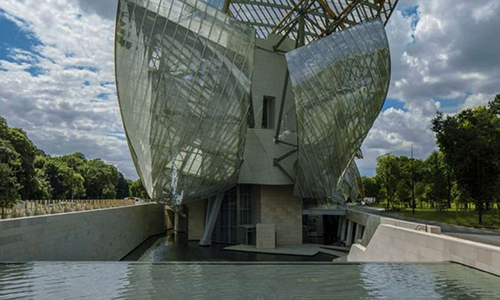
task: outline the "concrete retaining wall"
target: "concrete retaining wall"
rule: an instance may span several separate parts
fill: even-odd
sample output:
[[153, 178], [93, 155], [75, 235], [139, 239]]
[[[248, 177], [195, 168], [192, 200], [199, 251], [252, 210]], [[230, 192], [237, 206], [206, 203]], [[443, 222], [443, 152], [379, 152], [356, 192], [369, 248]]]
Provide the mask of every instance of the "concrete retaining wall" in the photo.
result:
[[0, 220], [0, 261], [68, 261], [83, 260], [116, 261], [122, 258], [150, 236], [161, 233], [165, 231], [165, 210], [163, 205], [148, 203], [122, 207], [87, 211], [4, 220]]
[[359, 244], [354, 244], [351, 249], [347, 259], [350, 262], [444, 262], [448, 261], [460, 263], [475, 268], [498, 275], [500, 275], [500, 247], [483, 244], [439, 234], [435, 234], [386, 224], [381, 224], [377, 228], [367, 247]]
[[441, 232], [441, 228], [437, 226], [433, 226], [420, 223], [410, 222], [405, 221], [396, 219], [389, 218], [354, 210], [348, 210], [346, 216], [348, 220], [362, 225], [365, 228], [362, 237], [362, 245], [367, 246], [370, 242], [378, 227], [382, 224], [393, 225], [399, 227], [420, 231], [429, 232], [440, 234]]

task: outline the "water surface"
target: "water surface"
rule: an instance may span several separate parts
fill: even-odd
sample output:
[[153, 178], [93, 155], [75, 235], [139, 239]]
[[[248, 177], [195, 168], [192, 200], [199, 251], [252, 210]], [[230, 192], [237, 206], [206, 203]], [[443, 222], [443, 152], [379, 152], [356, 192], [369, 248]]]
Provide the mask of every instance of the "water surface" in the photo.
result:
[[0, 299], [217, 299], [373, 299], [500, 299], [500, 278], [483, 272], [455, 264], [341, 264], [305, 262], [269, 263], [188, 263], [100, 262], [57, 262], [55, 263], [34, 263], [0, 264]]

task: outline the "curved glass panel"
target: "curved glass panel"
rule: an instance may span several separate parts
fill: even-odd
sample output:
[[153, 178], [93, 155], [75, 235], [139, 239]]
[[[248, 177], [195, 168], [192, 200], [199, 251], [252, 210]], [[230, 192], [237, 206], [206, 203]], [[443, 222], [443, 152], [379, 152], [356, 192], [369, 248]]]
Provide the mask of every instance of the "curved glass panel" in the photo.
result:
[[382, 22], [378, 19], [358, 24], [287, 53], [286, 57], [292, 84], [296, 106], [298, 137], [299, 143], [297, 177], [296, 184], [303, 197], [317, 199], [321, 201], [331, 200], [335, 192], [339, 188], [347, 169], [351, 163], [383, 105], [388, 90], [390, 78], [390, 56], [388, 42]]
[[148, 193], [153, 199], [175, 205], [210, 196], [231, 187], [236, 184], [240, 167], [246, 131], [255, 38], [254, 30], [229, 17], [223, 12], [201, 1], [193, 0], [120, 0], [116, 25], [115, 58], [117, 88], [122, 118], [133, 160]]
[[344, 175], [343, 179], [337, 192], [341, 195], [343, 199], [348, 200], [350, 199], [354, 203], [362, 193], [362, 189], [361, 178], [358, 168], [354, 160], [347, 169]]

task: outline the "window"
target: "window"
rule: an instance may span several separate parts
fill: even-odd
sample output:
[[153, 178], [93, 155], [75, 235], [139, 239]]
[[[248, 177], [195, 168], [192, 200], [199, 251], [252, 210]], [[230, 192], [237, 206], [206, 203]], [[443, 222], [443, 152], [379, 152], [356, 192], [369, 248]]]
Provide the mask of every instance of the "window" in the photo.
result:
[[263, 101], [262, 119], [261, 128], [264, 129], [273, 129], [275, 121], [274, 122], [275, 116], [275, 97], [268, 96], [264, 96]]

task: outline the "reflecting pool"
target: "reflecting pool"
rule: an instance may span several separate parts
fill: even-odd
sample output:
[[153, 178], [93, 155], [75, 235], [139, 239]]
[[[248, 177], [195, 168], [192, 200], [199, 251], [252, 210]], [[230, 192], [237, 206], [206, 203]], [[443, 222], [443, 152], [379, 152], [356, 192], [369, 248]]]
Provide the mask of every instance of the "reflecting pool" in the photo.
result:
[[200, 247], [198, 241], [188, 241], [187, 234], [177, 233], [170, 231], [165, 234], [152, 237], [147, 240], [121, 260], [126, 261], [161, 262], [166, 261], [168, 262], [189, 261], [326, 261], [330, 262], [336, 257], [320, 253], [313, 256], [277, 255], [230, 251], [223, 249], [229, 244], [213, 244], [209, 247]]
[[238, 263], [208, 262], [200, 263], [88, 262], [59, 262], [57, 263], [32, 263], [0, 264], [0, 299], [156, 299], [336, 299], [500, 299], [500, 278], [489, 274], [456, 264], [336, 264], [319, 262], [253, 263]]

